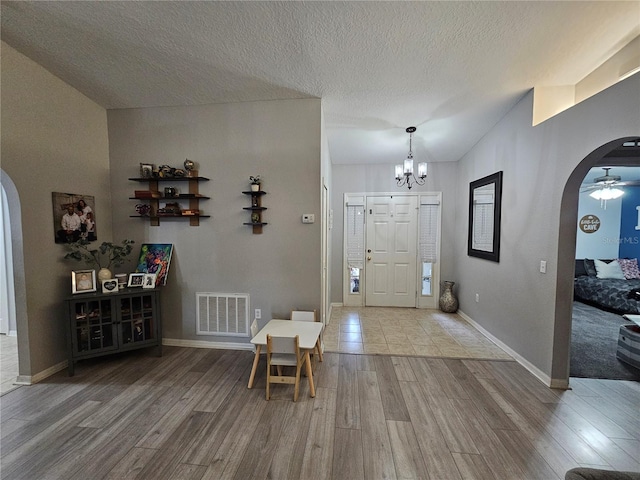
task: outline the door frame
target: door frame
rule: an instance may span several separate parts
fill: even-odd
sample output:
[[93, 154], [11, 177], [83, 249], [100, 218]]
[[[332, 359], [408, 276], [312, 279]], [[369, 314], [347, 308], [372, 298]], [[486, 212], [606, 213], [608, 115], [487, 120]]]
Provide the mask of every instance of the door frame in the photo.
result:
[[[438, 224], [437, 259], [432, 268], [432, 290], [431, 295], [421, 295], [422, 275], [421, 262], [418, 256], [419, 250], [420, 218], [418, 214], [417, 240], [415, 253], [417, 265], [416, 272], [416, 297], [415, 308], [437, 309], [440, 292], [441, 237], [442, 233], [441, 221], [442, 217], [442, 192], [356, 192], [354, 193], [344, 193], [343, 198], [343, 276], [343, 306], [363, 307], [366, 303], [364, 288], [366, 280], [366, 261], [364, 262], [360, 277], [360, 291], [356, 294], [350, 292], [350, 282], [347, 255], [347, 243], [348, 221], [347, 208], [349, 204], [362, 204], [365, 209], [365, 224], [368, 218], [366, 211], [367, 198], [377, 196], [412, 196], [417, 197], [418, 209], [421, 204], [421, 199], [430, 199], [431, 203], [435, 201], [440, 205], [437, 224]], [[365, 241], [363, 245], [363, 258], [366, 258], [366, 225], [365, 227]]]

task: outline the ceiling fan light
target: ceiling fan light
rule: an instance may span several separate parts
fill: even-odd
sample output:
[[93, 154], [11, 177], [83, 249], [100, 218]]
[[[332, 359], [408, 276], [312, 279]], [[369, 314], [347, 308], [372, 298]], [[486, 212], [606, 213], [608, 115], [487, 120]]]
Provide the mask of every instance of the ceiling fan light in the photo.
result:
[[607, 187], [602, 189], [596, 190], [590, 193], [591, 197], [597, 200], [609, 200], [616, 199], [620, 197], [624, 194], [623, 190], [616, 188], [611, 188]]
[[611, 197], [611, 199], [616, 199], [620, 197], [624, 194], [624, 191], [620, 189], [616, 188], [610, 188], [612, 189], [608, 189], [610, 193]]

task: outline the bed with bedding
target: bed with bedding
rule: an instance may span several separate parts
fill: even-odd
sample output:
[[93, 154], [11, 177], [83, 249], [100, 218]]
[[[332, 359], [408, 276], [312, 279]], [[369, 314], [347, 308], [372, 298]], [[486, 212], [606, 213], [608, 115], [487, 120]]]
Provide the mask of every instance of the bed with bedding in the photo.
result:
[[594, 260], [588, 259], [576, 259], [576, 268], [574, 284], [574, 299], [595, 306], [604, 310], [622, 314], [628, 313], [640, 314], [640, 274], [637, 259]]

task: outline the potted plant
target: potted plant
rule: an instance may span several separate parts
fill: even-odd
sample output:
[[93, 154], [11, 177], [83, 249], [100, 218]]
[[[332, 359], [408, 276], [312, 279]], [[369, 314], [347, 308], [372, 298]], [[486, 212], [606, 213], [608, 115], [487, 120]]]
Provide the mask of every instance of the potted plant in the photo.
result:
[[251, 182], [251, 191], [259, 191], [260, 189], [261, 182], [260, 175], [255, 175], [257, 176], [251, 176], [249, 177]]
[[111, 242], [104, 242], [95, 249], [91, 248], [91, 243], [84, 239], [79, 240], [65, 245], [69, 251], [64, 257], [64, 259], [71, 259], [85, 262], [88, 266], [92, 266], [99, 270], [98, 275], [99, 280], [109, 279], [113, 276], [110, 268], [121, 265], [132, 252], [132, 245], [135, 241], [126, 239], [119, 244]]

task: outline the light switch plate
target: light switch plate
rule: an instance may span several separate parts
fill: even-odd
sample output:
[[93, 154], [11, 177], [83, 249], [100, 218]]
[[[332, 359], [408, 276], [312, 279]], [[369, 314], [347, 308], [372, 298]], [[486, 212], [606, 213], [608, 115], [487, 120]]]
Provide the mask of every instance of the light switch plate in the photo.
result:
[[315, 219], [315, 215], [313, 214], [303, 214], [302, 217], [302, 223], [309, 224], [310, 224], [314, 223]]

